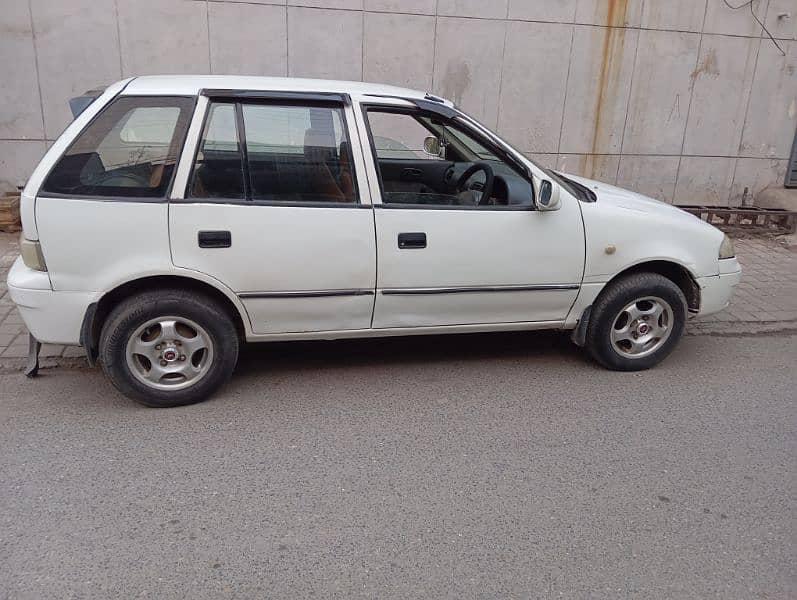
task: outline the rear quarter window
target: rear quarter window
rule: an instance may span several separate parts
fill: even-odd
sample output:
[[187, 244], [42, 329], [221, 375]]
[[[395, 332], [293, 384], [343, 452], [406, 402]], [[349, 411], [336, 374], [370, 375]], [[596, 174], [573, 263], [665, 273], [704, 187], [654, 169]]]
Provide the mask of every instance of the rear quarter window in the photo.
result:
[[165, 197], [173, 176], [194, 106], [194, 99], [182, 97], [144, 97], [122, 96], [113, 101], [83, 130], [56, 164], [44, 182], [41, 192], [79, 197], [83, 196], [161, 198]]

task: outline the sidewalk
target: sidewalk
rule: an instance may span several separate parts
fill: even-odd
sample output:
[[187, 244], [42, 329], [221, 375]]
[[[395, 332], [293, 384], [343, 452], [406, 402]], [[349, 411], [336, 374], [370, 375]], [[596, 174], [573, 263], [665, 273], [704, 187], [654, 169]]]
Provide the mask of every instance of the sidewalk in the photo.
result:
[[[771, 240], [761, 237], [745, 237], [735, 239], [737, 255], [744, 268], [742, 281], [737, 289], [730, 306], [723, 312], [689, 323], [688, 334], [749, 334], [787, 330], [797, 330], [797, 252], [790, 251]], [[18, 252], [18, 234], [0, 233], [0, 368], [21, 366], [28, 351], [28, 336], [24, 325], [7, 292], [6, 275]], [[52, 345], [44, 345], [40, 356], [56, 363], [77, 363], [83, 355], [83, 349], [79, 347]]]
[[733, 239], [737, 257], [742, 265], [743, 273], [741, 282], [737, 287], [729, 307], [719, 313], [691, 321], [687, 332], [692, 334], [753, 333], [789, 330], [797, 330], [797, 251], [787, 249], [771, 239], [754, 236]]

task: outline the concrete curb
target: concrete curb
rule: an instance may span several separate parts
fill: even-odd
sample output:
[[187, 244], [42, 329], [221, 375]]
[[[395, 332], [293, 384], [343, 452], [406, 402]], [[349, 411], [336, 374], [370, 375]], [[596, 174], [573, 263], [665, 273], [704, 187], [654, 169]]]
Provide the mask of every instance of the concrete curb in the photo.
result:
[[[82, 357], [46, 357], [40, 359], [40, 370], [44, 370], [56, 368], [85, 369], [90, 369], [86, 359]], [[24, 369], [27, 358], [0, 358], [0, 374], [11, 372], [20, 372]]]
[[711, 335], [726, 336], [750, 336], [770, 334], [787, 334], [785, 335], [797, 334], [797, 321], [772, 321], [766, 322], [757, 321], [753, 322], [728, 322], [702, 323], [698, 322], [687, 325], [687, 329], [684, 335], [692, 336]]

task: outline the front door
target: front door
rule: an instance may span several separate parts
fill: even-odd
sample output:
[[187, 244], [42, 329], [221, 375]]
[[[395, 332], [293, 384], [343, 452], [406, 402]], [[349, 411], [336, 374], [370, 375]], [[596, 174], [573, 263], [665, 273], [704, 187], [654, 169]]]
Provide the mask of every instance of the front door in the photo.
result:
[[526, 175], [489, 141], [458, 120], [418, 109], [369, 105], [364, 112], [373, 150], [381, 203], [375, 202], [378, 261], [378, 272], [374, 327], [379, 328], [563, 321], [576, 298], [583, 274], [585, 239], [578, 201], [562, 192], [562, 209], [550, 213], [533, 210], [533, 187]]
[[214, 97], [200, 101], [200, 109], [208, 105], [195, 157], [183, 196], [171, 200], [169, 220], [174, 265], [210, 274], [234, 291], [247, 309], [254, 334], [268, 334], [361, 329], [370, 327], [373, 308], [376, 266], [372, 206], [359, 195], [356, 174], [362, 167], [362, 154], [349, 143], [352, 112], [344, 98], [303, 98], [298, 94], [288, 98]]

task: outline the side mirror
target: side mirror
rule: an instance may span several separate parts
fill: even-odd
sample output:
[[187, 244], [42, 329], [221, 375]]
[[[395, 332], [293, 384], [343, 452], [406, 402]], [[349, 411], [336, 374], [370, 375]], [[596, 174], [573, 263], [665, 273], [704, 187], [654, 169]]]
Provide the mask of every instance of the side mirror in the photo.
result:
[[429, 136], [424, 139], [423, 145], [423, 149], [425, 153], [431, 156], [436, 157], [440, 157], [442, 152], [442, 145], [437, 137], [433, 136]]
[[540, 182], [539, 195], [537, 201], [537, 208], [541, 211], [552, 211], [559, 210], [560, 206], [559, 190], [558, 186], [555, 186], [550, 180], [544, 179]]

